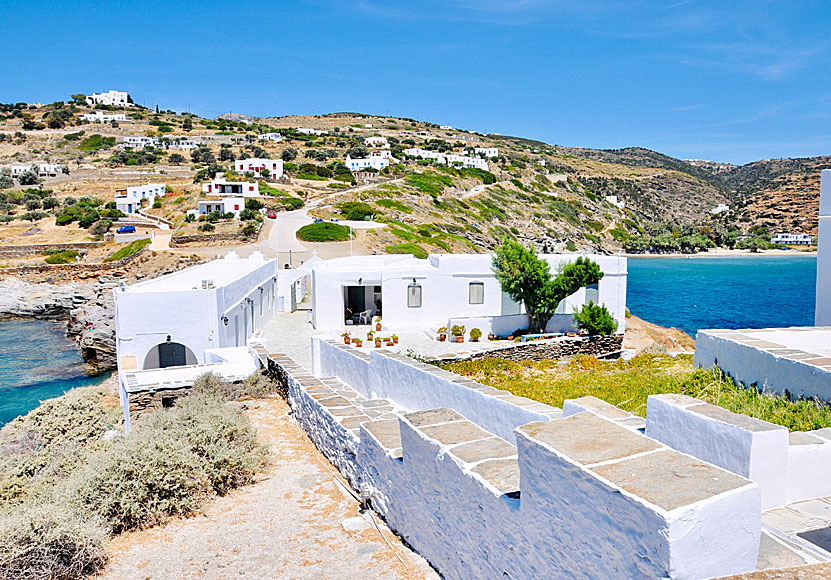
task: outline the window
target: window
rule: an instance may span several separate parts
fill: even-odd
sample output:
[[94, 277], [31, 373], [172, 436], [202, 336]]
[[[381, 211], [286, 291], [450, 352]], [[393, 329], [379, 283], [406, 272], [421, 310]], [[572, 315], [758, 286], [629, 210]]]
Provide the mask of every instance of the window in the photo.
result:
[[420, 308], [422, 305], [422, 289], [421, 285], [417, 284], [410, 284], [408, 287], [407, 300], [407, 304], [409, 308]]
[[471, 282], [469, 285], [469, 304], [484, 304], [484, 282]]
[[254, 187], [253, 186], [249, 186], [249, 191], [254, 191]]
[[599, 298], [599, 287], [597, 283], [590, 285], [586, 286], [586, 297], [585, 302], [587, 303], [590, 301], [597, 305]]

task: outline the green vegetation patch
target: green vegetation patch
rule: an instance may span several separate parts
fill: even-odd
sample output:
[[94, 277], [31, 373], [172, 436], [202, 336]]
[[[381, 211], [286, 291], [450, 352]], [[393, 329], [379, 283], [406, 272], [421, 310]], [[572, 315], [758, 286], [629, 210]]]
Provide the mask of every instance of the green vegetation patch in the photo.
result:
[[82, 140], [78, 146], [78, 149], [82, 151], [95, 151], [112, 147], [115, 145], [115, 137], [104, 137], [99, 134], [94, 134]]
[[302, 241], [315, 242], [335, 242], [348, 241], [350, 237], [351, 228], [343, 225], [327, 222], [309, 224], [298, 229], [296, 237]]
[[693, 369], [693, 356], [641, 355], [629, 361], [601, 361], [591, 357], [578, 357], [563, 367], [555, 360], [513, 362], [501, 359], [462, 362], [446, 365], [446, 369], [472, 378], [485, 384], [551, 405], [561, 407], [565, 400], [588, 396], [594, 396], [640, 416], [645, 417], [647, 398], [651, 394], [678, 393], [694, 397], [735, 412], [787, 427], [792, 430], [811, 430], [831, 426], [831, 407], [814, 400], [792, 401], [786, 398], [738, 385], [719, 370]]
[[46, 263], [51, 264], [66, 264], [74, 262], [76, 257], [78, 256], [78, 252], [73, 250], [63, 250], [65, 251], [54, 252], [49, 255], [45, 260]]
[[133, 241], [133, 242], [128, 245], [123, 247], [102, 261], [106, 262], [111, 262], [120, 260], [136, 253], [151, 243], [151, 239], [146, 238]]
[[337, 208], [345, 220], [360, 221], [370, 219], [376, 214], [380, 213], [367, 203], [355, 201], [349, 201], [336, 204], [336, 210]]
[[385, 198], [374, 201], [376, 204], [383, 207], [400, 211], [404, 213], [410, 214], [413, 212], [413, 208], [400, 202], [391, 199]]
[[386, 246], [385, 251], [390, 254], [411, 254], [417, 258], [421, 259], [425, 259], [428, 257], [428, 253], [421, 245], [414, 243], [404, 243], [400, 244]]
[[453, 179], [449, 176], [430, 171], [422, 173], [413, 173], [407, 176], [405, 183], [416, 188], [423, 193], [430, 194], [433, 198], [437, 198], [440, 193], [446, 187], [453, 185]]

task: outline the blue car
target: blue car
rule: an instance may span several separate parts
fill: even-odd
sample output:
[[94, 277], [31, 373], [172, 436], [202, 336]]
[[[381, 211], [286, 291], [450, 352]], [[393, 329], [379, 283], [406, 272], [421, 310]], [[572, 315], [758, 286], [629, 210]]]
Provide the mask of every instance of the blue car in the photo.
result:
[[130, 233], [135, 233], [136, 230], [134, 225], [125, 225], [123, 226], [122, 226], [117, 229], [117, 233], [121, 234]]

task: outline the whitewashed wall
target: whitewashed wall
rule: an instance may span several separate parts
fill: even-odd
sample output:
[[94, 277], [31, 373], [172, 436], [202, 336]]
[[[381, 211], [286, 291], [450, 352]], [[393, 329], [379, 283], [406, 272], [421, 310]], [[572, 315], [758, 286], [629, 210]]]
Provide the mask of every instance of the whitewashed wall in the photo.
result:
[[831, 170], [827, 169], [821, 172], [821, 192], [819, 216], [816, 298], [815, 326], [831, 326]]

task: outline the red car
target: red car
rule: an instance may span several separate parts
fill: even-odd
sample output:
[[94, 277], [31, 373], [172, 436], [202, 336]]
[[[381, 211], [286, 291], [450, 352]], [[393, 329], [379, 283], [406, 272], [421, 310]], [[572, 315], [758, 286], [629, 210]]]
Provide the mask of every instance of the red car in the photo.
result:
[[277, 218], [277, 214], [276, 210], [271, 209], [267, 211], [267, 217], [273, 219]]

